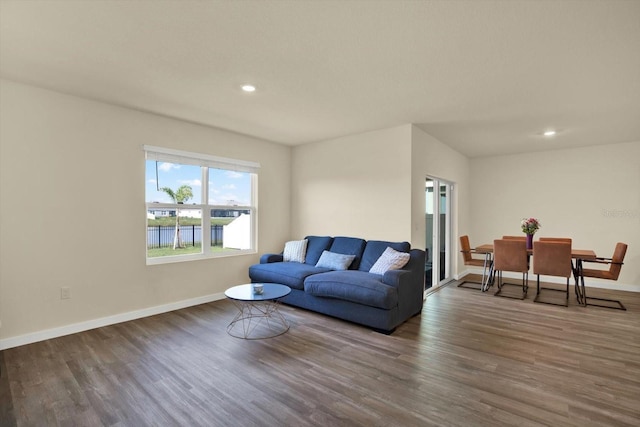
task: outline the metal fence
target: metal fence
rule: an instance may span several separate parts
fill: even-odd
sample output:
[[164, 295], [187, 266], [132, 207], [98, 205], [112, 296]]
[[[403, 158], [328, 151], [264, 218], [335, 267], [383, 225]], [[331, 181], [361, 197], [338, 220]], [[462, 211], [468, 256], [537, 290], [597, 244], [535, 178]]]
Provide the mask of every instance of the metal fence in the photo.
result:
[[[147, 226], [147, 248], [150, 249], [154, 248], [171, 247], [173, 246], [175, 230], [175, 226]], [[193, 246], [200, 245], [202, 241], [201, 226], [197, 225], [180, 225], [180, 237], [184, 246]], [[210, 238], [211, 240], [211, 246], [221, 246], [223, 242], [223, 225], [212, 225]]]

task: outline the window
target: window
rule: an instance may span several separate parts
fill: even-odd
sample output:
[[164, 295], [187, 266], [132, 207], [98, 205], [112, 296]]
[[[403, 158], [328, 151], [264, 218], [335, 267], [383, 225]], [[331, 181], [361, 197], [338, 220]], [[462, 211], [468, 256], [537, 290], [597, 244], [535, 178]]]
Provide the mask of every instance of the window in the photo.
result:
[[147, 265], [256, 252], [256, 226], [257, 172], [260, 164], [150, 146], [144, 146], [146, 157], [145, 191], [147, 226]]

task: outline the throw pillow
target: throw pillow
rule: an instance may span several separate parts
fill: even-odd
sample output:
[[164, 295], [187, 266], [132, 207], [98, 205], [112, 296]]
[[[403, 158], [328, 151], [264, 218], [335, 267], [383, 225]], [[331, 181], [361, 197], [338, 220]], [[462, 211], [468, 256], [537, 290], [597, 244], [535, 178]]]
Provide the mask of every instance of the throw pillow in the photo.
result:
[[336, 253], [324, 250], [321, 256], [316, 265], [318, 267], [328, 268], [332, 270], [347, 270], [355, 258], [355, 255], [348, 255]]
[[387, 247], [383, 253], [378, 259], [369, 271], [370, 273], [382, 275], [387, 271], [400, 269], [406, 265], [410, 259], [410, 255], [411, 254], [397, 251], [390, 247]]
[[305, 262], [306, 250], [308, 241], [305, 239], [303, 240], [286, 242], [283, 254], [283, 261], [288, 262], [296, 262], [303, 263]]

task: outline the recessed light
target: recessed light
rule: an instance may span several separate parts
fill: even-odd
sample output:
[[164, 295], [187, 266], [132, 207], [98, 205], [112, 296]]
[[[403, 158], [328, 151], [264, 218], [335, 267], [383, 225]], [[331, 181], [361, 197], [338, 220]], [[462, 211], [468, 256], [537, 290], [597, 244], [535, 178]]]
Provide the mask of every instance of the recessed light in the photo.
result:
[[556, 135], [556, 131], [552, 130], [547, 130], [549, 131], [546, 131], [542, 134], [546, 137], [550, 137]]
[[248, 84], [246, 84], [241, 87], [243, 91], [248, 92], [254, 92], [256, 89], [256, 87], [252, 85]]

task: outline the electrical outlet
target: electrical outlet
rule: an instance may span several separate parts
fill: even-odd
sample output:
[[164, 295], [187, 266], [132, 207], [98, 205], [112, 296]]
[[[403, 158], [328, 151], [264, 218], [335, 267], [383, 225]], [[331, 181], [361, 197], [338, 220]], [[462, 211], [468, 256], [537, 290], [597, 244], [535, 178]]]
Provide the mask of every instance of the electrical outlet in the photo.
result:
[[69, 287], [62, 287], [61, 289], [61, 293], [60, 295], [61, 299], [70, 299], [71, 297], [71, 291]]

